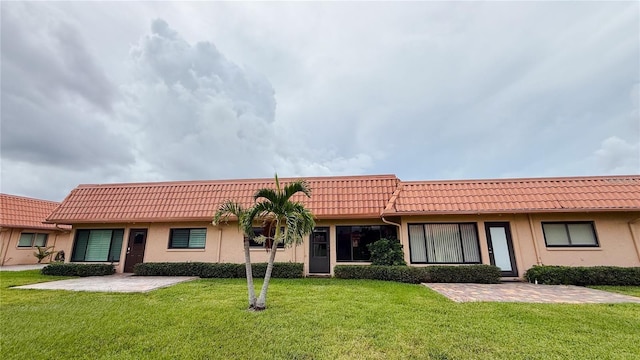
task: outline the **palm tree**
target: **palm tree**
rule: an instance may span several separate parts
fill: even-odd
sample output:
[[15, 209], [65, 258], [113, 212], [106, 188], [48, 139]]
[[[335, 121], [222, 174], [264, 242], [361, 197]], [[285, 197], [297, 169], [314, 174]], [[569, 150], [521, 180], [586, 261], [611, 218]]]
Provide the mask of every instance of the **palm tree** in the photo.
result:
[[278, 244], [283, 241], [286, 247], [301, 244], [305, 235], [311, 233], [316, 225], [311, 212], [298, 202], [291, 201], [291, 197], [300, 192], [310, 198], [311, 192], [306, 181], [302, 180], [292, 182], [281, 188], [277, 174], [275, 178], [276, 189], [264, 188], [257, 190], [254, 196], [255, 205], [248, 209], [243, 219], [245, 229], [250, 228], [253, 221], [261, 221], [269, 228], [275, 227], [275, 234], [271, 243], [271, 251], [262, 288], [254, 308], [256, 310], [264, 310], [266, 306], [266, 298]]
[[253, 281], [252, 268], [250, 256], [250, 246], [249, 239], [254, 236], [250, 221], [248, 224], [248, 228], [244, 226], [246, 224], [245, 220], [247, 212], [241, 205], [232, 201], [228, 200], [221, 205], [214, 216], [213, 224], [217, 225], [222, 221], [228, 222], [229, 217], [234, 216], [238, 219], [238, 226], [244, 234], [244, 245], [245, 265], [248, 293], [249, 310], [255, 309], [256, 301], [255, 291]]

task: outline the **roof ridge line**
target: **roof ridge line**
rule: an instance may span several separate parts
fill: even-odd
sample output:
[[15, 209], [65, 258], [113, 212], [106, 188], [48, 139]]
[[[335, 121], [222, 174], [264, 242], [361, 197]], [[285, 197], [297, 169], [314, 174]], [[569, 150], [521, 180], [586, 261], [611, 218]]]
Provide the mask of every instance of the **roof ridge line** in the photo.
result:
[[[125, 186], [130, 187], [160, 186], [167, 185], [197, 185], [230, 184], [240, 184], [266, 182], [273, 182], [275, 178], [249, 178], [245, 179], [234, 179], [188, 180], [165, 181], [151, 182], [108, 183], [96, 184], [80, 184], [75, 188], [123, 187]], [[362, 175], [328, 176], [315, 176], [307, 177], [303, 176], [295, 177], [279, 177], [279, 181], [311, 180], [313, 181], [332, 180], [351, 180], [374, 179], [394, 179], [400, 181], [395, 174], [378, 174], [376, 175]]]
[[558, 181], [599, 180], [640, 180], [640, 174], [631, 175], [609, 175], [587, 176], [550, 177], [540, 177], [518, 178], [500, 178], [478, 179], [453, 179], [445, 180], [447, 179], [439, 180], [414, 180], [406, 181], [400, 180], [404, 184], [443, 184], [466, 183], [481, 183], [498, 182], [502, 183], [507, 182], [514, 182], [518, 183], [527, 182]]
[[32, 201], [41, 202], [46, 202], [56, 204], [60, 204], [60, 202], [51, 200], [41, 199], [30, 197], [18, 195], [8, 194], [4, 193], [0, 193], [0, 197], [3, 196], [19, 199]]

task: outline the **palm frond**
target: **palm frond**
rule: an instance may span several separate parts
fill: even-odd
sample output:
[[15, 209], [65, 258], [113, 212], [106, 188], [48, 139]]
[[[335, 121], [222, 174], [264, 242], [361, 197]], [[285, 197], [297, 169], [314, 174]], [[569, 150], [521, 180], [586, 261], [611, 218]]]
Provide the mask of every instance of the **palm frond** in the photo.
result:
[[273, 189], [267, 188], [263, 188], [258, 190], [257, 190], [254, 195], [254, 200], [256, 201], [262, 198], [274, 203], [280, 203], [279, 198], [280, 197], [278, 193]]
[[217, 225], [222, 222], [227, 222], [231, 216], [235, 216], [238, 220], [240, 224], [242, 218], [246, 213], [244, 208], [239, 204], [231, 200], [227, 200], [219, 207], [214, 216], [212, 223], [215, 225]]
[[311, 197], [311, 190], [306, 180], [299, 180], [291, 183], [285, 186], [284, 191], [284, 196], [285, 200], [289, 200], [292, 196], [299, 192], [301, 192], [308, 197]]

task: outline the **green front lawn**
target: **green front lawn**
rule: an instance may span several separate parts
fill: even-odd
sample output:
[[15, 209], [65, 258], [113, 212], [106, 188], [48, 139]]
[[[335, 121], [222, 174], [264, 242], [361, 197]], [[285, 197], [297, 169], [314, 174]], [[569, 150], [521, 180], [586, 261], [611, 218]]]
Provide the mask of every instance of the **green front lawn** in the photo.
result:
[[640, 297], [640, 286], [589, 286], [592, 288], [606, 291], [618, 293], [633, 296]]
[[116, 294], [6, 289], [11, 285], [24, 282], [26, 276], [34, 282], [47, 278], [34, 272], [0, 273], [1, 289], [0, 347], [3, 359], [101, 358], [128, 359], [392, 359], [640, 359], [638, 332], [640, 328], [640, 304], [597, 305], [567, 305], [488, 303], [454, 303], [423, 286], [384, 282], [326, 279], [274, 279], [269, 292], [268, 311], [255, 313], [246, 311], [246, 285], [242, 279], [222, 279], [200, 280], [142, 294]]

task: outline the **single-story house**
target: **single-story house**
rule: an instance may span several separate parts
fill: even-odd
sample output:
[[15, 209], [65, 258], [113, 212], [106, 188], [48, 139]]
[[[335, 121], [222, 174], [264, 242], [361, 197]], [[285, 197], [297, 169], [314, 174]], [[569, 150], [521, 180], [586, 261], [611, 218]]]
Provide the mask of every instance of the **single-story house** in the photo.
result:
[[[56, 252], [62, 250], [67, 254], [71, 254], [71, 227], [67, 225], [44, 224], [43, 220], [61, 203], [5, 194], [0, 194], [0, 266], [11, 265], [36, 264], [38, 259], [34, 256], [38, 246], [45, 247], [53, 247], [51, 250]], [[44, 258], [43, 263], [49, 262], [52, 257]]]
[[[317, 218], [317, 227], [302, 246], [278, 249], [276, 261], [304, 263], [305, 274], [332, 274], [336, 264], [368, 264], [370, 255], [366, 245], [384, 237], [395, 237], [402, 242], [407, 263], [413, 266], [426, 266], [434, 264], [495, 264], [501, 268], [505, 277], [521, 277], [526, 270], [535, 264], [583, 266], [601, 265], [640, 266], [640, 176], [617, 176], [449, 181], [401, 181], [394, 175], [320, 177], [306, 178], [312, 190], [311, 199], [298, 195], [293, 199], [303, 202]], [[212, 225], [211, 220], [219, 205], [228, 198], [249, 206], [256, 189], [275, 186], [272, 179], [231, 180], [79, 185], [46, 219], [51, 224], [72, 226], [73, 248], [66, 261], [114, 263], [118, 272], [131, 272], [138, 262], [243, 262], [243, 236], [235, 223]], [[254, 262], [266, 262], [268, 254], [260, 244], [252, 243], [251, 255]]]

